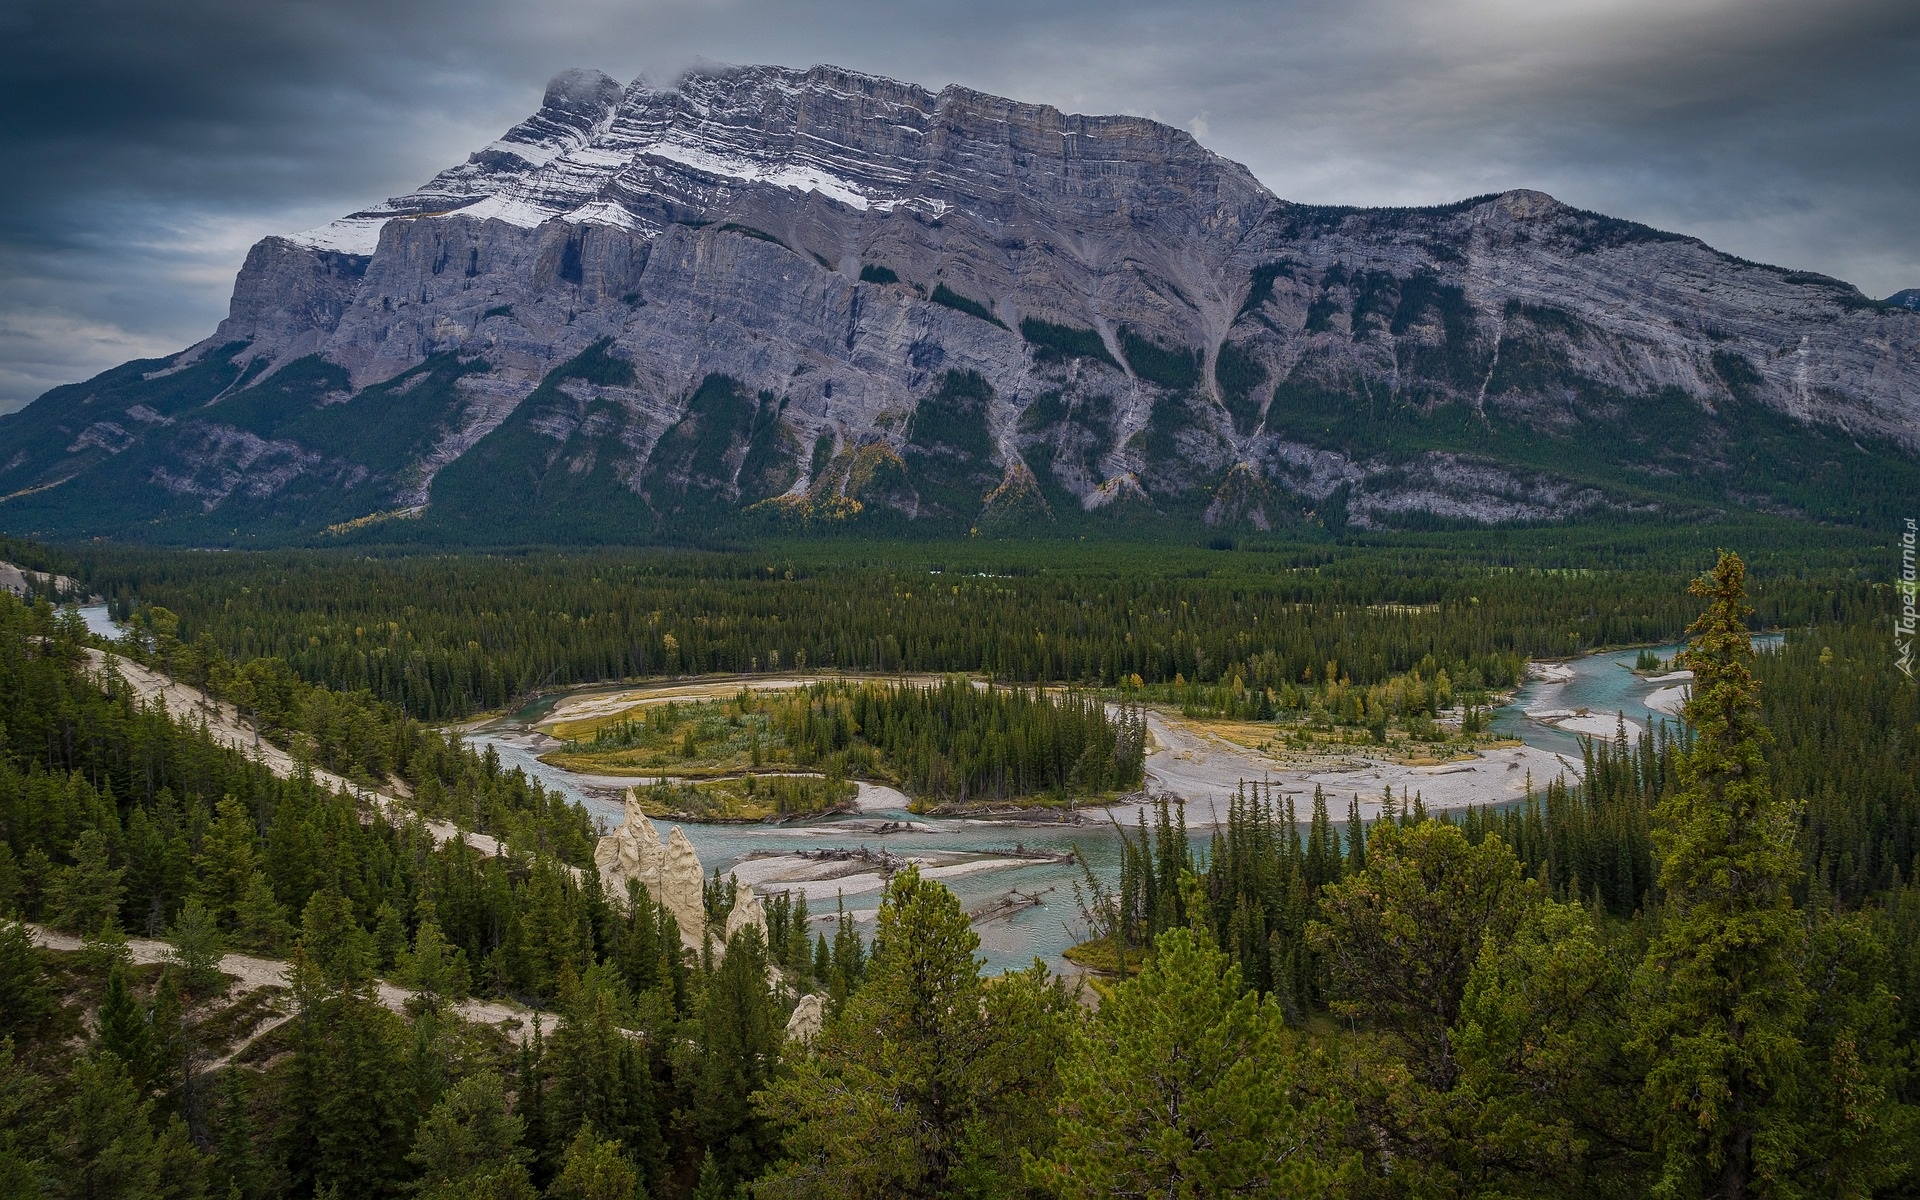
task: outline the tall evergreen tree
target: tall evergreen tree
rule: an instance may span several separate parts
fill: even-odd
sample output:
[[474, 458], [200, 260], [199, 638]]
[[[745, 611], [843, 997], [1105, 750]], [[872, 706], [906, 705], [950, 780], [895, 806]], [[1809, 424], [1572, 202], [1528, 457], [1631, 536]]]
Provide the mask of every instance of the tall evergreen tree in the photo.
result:
[[42, 966], [40, 952], [34, 945], [23, 922], [0, 918], [0, 1038], [14, 1038], [22, 1048], [41, 1031], [56, 1009], [53, 991]]
[[700, 1055], [693, 1083], [693, 1126], [726, 1188], [757, 1175], [770, 1156], [776, 1142], [766, 1121], [753, 1107], [752, 1096], [767, 1084], [777, 1061], [782, 1033], [768, 981], [768, 962], [757, 927], [746, 926], [729, 941], [724, 957], [701, 996], [696, 1009], [696, 1031]]
[[125, 868], [112, 866], [107, 841], [98, 829], [88, 828], [75, 839], [70, 849], [74, 864], [56, 870], [47, 888], [46, 913], [48, 921], [56, 927], [71, 932], [92, 932], [108, 926], [119, 930]]
[[137, 1091], [145, 1093], [153, 1083], [154, 1052], [153, 1037], [146, 1011], [133, 994], [124, 965], [116, 963], [110, 970], [106, 987], [95, 1023], [95, 1046], [117, 1057]]
[[151, 1118], [151, 1102], [143, 1101], [124, 1064], [115, 1054], [104, 1052], [82, 1056], [74, 1065], [73, 1094], [63, 1121], [56, 1156], [56, 1173], [63, 1193], [92, 1200], [157, 1200], [160, 1194], [160, 1165]]
[[255, 1200], [262, 1192], [262, 1169], [259, 1150], [255, 1140], [256, 1128], [250, 1106], [245, 1072], [238, 1068], [230, 1068], [222, 1072], [219, 1087], [219, 1110], [218, 1133], [212, 1177], [216, 1185], [216, 1195], [224, 1196], [236, 1194], [242, 1200]]
[[1370, 830], [1365, 868], [1322, 891], [1321, 919], [1309, 925], [1309, 939], [1324, 965], [1335, 1012], [1368, 1023], [1393, 1039], [1430, 1088], [1451, 1088], [1458, 1069], [1450, 1044], [1450, 1029], [1458, 1018], [1468, 979], [1486, 941], [1504, 942], [1537, 898], [1537, 889], [1523, 877], [1515, 856], [1497, 836], [1474, 845], [1453, 825], [1429, 820], [1406, 829], [1384, 819]]
[[241, 949], [260, 954], [275, 955], [283, 952], [293, 935], [285, 910], [276, 897], [264, 873], [256, 870], [252, 875], [235, 911], [233, 943]]
[[553, 1200], [646, 1200], [647, 1193], [632, 1163], [624, 1153], [620, 1141], [600, 1138], [589, 1123], [583, 1125], [567, 1147], [559, 1173], [546, 1194]]
[[1689, 591], [1706, 601], [1684, 657], [1695, 676], [1685, 714], [1695, 740], [1679, 767], [1678, 787], [1654, 810], [1652, 833], [1665, 905], [1638, 978], [1643, 997], [1635, 1045], [1647, 1064], [1645, 1090], [1662, 1162], [1657, 1191], [1662, 1196], [1712, 1196], [1731, 1200], [1786, 1191], [1798, 1149], [1791, 1092], [1806, 1060], [1801, 1035], [1809, 995], [1798, 969], [1806, 938], [1791, 895], [1801, 867], [1793, 846], [1794, 816], [1774, 796], [1762, 752], [1768, 736], [1759, 720], [1743, 562], [1724, 552], [1710, 576], [1695, 581]]
[[45, 1137], [42, 1114], [45, 1085], [17, 1059], [11, 1037], [0, 1036], [0, 1200], [39, 1200], [49, 1183], [49, 1166], [44, 1155]]
[[396, 982], [417, 992], [411, 1008], [418, 1011], [438, 1013], [467, 994], [470, 982], [464, 952], [447, 941], [436, 920], [426, 919], [417, 929], [412, 949], [400, 957], [394, 976]]
[[631, 1000], [615, 968], [602, 965], [590, 968], [564, 1003], [561, 1022], [547, 1042], [548, 1071], [553, 1082], [544, 1116], [550, 1152], [556, 1152], [589, 1126], [622, 1145], [646, 1180], [657, 1183], [665, 1175], [665, 1144], [661, 1128], [660, 1107], [644, 1042], [630, 1034], [623, 1022], [630, 1019]]
[[170, 962], [179, 969], [186, 990], [201, 996], [211, 995], [223, 986], [224, 980], [219, 967], [224, 954], [224, 939], [212, 914], [195, 895], [187, 900], [169, 934]]
[[204, 903], [208, 912], [222, 928], [233, 929], [257, 865], [257, 836], [252, 816], [240, 801], [228, 794], [215, 805], [215, 818], [204, 834], [192, 865], [192, 890]]

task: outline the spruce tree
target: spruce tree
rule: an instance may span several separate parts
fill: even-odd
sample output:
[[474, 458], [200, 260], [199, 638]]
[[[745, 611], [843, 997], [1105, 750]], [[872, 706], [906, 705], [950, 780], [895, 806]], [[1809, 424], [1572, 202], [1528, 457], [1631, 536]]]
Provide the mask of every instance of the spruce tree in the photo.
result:
[[559, 1173], [546, 1195], [553, 1200], [646, 1200], [647, 1193], [633, 1165], [623, 1154], [620, 1141], [600, 1139], [591, 1124], [582, 1126], [566, 1150]]
[[1778, 1192], [1790, 1176], [1797, 1137], [1790, 1096], [1805, 1059], [1800, 1035], [1809, 994], [1798, 969], [1806, 938], [1791, 893], [1800, 872], [1792, 813], [1773, 796], [1763, 751], [1768, 735], [1760, 723], [1742, 560], [1723, 552], [1713, 572], [1689, 587], [1707, 606], [1690, 628], [1685, 663], [1695, 674], [1684, 713], [1695, 739], [1679, 766], [1678, 787], [1654, 809], [1652, 833], [1665, 905], [1638, 977], [1642, 998], [1635, 1047], [1647, 1065], [1645, 1092], [1662, 1164], [1656, 1193], [1665, 1196], [1713, 1196], [1730, 1200]]
[[186, 991], [196, 995], [209, 996], [222, 989], [225, 981], [219, 967], [224, 954], [224, 940], [212, 914], [195, 895], [186, 901], [169, 935], [171, 945], [170, 962], [180, 970]]
[[58, 1133], [55, 1174], [61, 1193], [81, 1197], [113, 1197], [117, 1200], [158, 1200], [160, 1193], [160, 1169], [150, 1101], [143, 1101], [122, 1060], [109, 1051], [81, 1056], [74, 1064], [71, 1098]]
[[426, 919], [419, 925], [412, 950], [401, 956], [394, 975], [395, 982], [415, 990], [416, 994], [409, 1006], [413, 1011], [438, 1013], [467, 995], [469, 981], [464, 952], [447, 941], [436, 920]]
[[95, 1025], [95, 1046], [116, 1056], [123, 1065], [130, 1080], [143, 1095], [152, 1086], [154, 1070], [154, 1044], [147, 1014], [133, 994], [127, 978], [128, 970], [117, 962], [111, 969]]
[[11, 1037], [0, 1036], [0, 1200], [36, 1200], [45, 1194], [49, 1180], [49, 1165], [42, 1151], [46, 1144], [44, 1109], [45, 1085], [17, 1059]]
[[42, 967], [40, 952], [34, 945], [23, 923], [0, 918], [0, 1038], [13, 1038], [23, 1049], [40, 1033], [57, 1008], [52, 988]]
[[110, 926], [117, 931], [120, 927], [120, 908], [124, 892], [122, 881], [126, 869], [110, 865], [107, 842], [98, 829], [90, 828], [83, 831], [70, 846], [73, 865], [56, 869], [49, 883], [46, 910], [47, 920], [57, 928], [71, 932], [90, 932]]
[[1322, 890], [1320, 918], [1308, 925], [1308, 940], [1324, 967], [1335, 1013], [1371, 1024], [1394, 1041], [1427, 1087], [1450, 1089], [1458, 1068], [1450, 1048], [1450, 1029], [1458, 1017], [1468, 979], [1484, 943], [1504, 943], [1538, 898], [1538, 888], [1523, 878], [1519, 862], [1499, 837], [1473, 846], [1456, 826], [1431, 820], [1406, 829], [1385, 818], [1370, 830], [1364, 869]]
[[230, 795], [222, 798], [215, 807], [215, 819], [202, 837], [199, 853], [193, 859], [192, 890], [204, 903], [207, 910], [222, 928], [233, 928], [237, 922], [238, 912], [257, 867], [257, 837], [252, 816], [240, 802]]
[[536, 1196], [526, 1171], [527, 1153], [522, 1144], [523, 1119], [506, 1111], [504, 1083], [498, 1073], [484, 1070], [451, 1087], [418, 1126], [410, 1159], [423, 1170], [418, 1184], [424, 1197], [449, 1200], [459, 1197], [485, 1197], [491, 1200]]
[[247, 1073], [236, 1067], [230, 1067], [221, 1073], [218, 1133], [212, 1176], [218, 1188], [217, 1194], [236, 1194], [243, 1200], [252, 1200], [261, 1192], [261, 1166], [259, 1153], [255, 1143], [255, 1126], [252, 1116], [244, 1077]]
[[622, 1021], [628, 1020], [632, 1002], [615, 968], [602, 964], [589, 969], [564, 1003], [561, 1023], [547, 1042], [547, 1069], [552, 1080], [544, 1116], [550, 1153], [589, 1126], [621, 1143], [649, 1180], [657, 1182], [665, 1173], [665, 1149], [660, 1120], [661, 1104], [652, 1079], [645, 1043], [631, 1036]]
[[392, 970], [408, 950], [408, 939], [404, 922], [392, 904], [383, 901], [375, 911], [375, 927], [372, 935], [374, 963], [374, 970], [383, 973]]
[[279, 903], [264, 873], [255, 870], [235, 912], [234, 942], [240, 949], [263, 955], [277, 955], [283, 951], [293, 935], [284, 907]]
[[329, 984], [338, 987], [357, 986], [372, 979], [374, 951], [371, 938], [355, 919], [350, 901], [337, 891], [314, 892], [303, 911], [299, 941], [309, 961]]
[[757, 928], [748, 925], [732, 938], [722, 961], [699, 1000], [696, 1011], [699, 1059], [693, 1083], [693, 1125], [726, 1187], [755, 1176], [770, 1156], [774, 1140], [764, 1119], [753, 1109], [752, 1096], [766, 1085], [776, 1064], [783, 1030], [767, 980], [768, 964]]

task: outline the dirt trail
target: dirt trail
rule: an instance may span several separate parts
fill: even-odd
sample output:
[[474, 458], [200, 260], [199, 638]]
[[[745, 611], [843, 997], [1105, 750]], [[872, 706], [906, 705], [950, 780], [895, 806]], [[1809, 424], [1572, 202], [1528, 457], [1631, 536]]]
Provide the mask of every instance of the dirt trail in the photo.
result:
[[[278, 776], [290, 779], [300, 768], [288, 752], [257, 736], [233, 705], [212, 700], [203, 693], [123, 657], [89, 647], [90, 673], [97, 681], [114, 671], [145, 702], [161, 701], [170, 715], [203, 725], [213, 740], [258, 761]], [[220, 970], [235, 979], [240, 994], [268, 987], [287, 988], [287, 962], [231, 953], [223, 957]], [[516, 1043], [530, 1037], [532, 1011], [501, 1002], [466, 1000], [453, 1009], [467, 1020], [505, 1027]], [[315, 766], [310, 768], [313, 778], [322, 786], [363, 799], [394, 819], [413, 811], [400, 797], [352, 782]], [[171, 948], [163, 941], [129, 938], [128, 945], [136, 964], [166, 962]], [[75, 950], [81, 947], [79, 938], [29, 926], [39, 944], [54, 949]], [[256, 1029], [220, 1059], [200, 1069], [209, 1070], [221, 1066], [262, 1035], [290, 1018], [284, 1014]], [[383, 981], [377, 985], [380, 1002], [397, 1013], [413, 993]], [[458, 828], [444, 821], [423, 821], [437, 845], [461, 836]], [[499, 852], [499, 842], [488, 834], [464, 833], [467, 844], [489, 857]], [[551, 1025], [553, 1014], [543, 1014]], [[577, 877], [580, 870], [568, 867]]]
[[[208, 733], [218, 743], [236, 750], [257, 761], [282, 778], [292, 778], [299, 768], [289, 753], [257, 735], [232, 704], [212, 700], [203, 693], [126, 658], [90, 648], [86, 650], [91, 663], [91, 675], [102, 680], [110, 669], [116, 672], [143, 701], [161, 700], [171, 715], [205, 725]], [[316, 766], [310, 772], [319, 785], [364, 799], [394, 819], [412, 810], [399, 797], [358, 784]], [[498, 840], [488, 835], [470, 832], [465, 835], [467, 843], [489, 857], [499, 852]], [[452, 840], [459, 830], [444, 821], [424, 821], [437, 844]]]
[[[469, 999], [452, 1006], [454, 1012], [468, 1021], [501, 1027], [514, 1044], [522, 1044], [531, 1037], [533, 1017], [540, 1016], [547, 1027], [555, 1025], [557, 1016], [501, 1002]], [[233, 998], [268, 987], [290, 991], [289, 965], [286, 961], [229, 953], [220, 962], [220, 971], [232, 979], [228, 995]], [[293, 1015], [276, 1003], [277, 1015], [254, 1028], [222, 1056], [194, 1068], [202, 1072], [220, 1069], [262, 1036], [290, 1020]], [[129, 937], [126, 944], [133, 962], [144, 965], [171, 962], [172, 946], [161, 940]], [[82, 947], [81, 938], [29, 924], [25, 927], [36, 944], [51, 950], [76, 951]], [[375, 986], [380, 1004], [398, 1013], [416, 993], [380, 979]]]

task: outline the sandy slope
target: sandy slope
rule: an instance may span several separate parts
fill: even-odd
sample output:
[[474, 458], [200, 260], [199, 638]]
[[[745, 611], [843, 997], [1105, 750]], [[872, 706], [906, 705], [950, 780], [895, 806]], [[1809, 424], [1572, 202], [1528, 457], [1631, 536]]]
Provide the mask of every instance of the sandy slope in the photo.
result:
[[[211, 738], [262, 763], [277, 775], [291, 778], [299, 767], [287, 752], [254, 734], [231, 704], [214, 702], [198, 691], [120, 656], [88, 648], [92, 676], [103, 680], [109, 671], [117, 673], [143, 701], [161, 700], [171, 715], [204, 725]], [[236, 954], [224, 956], [220, 969], [236, 979], [240, 991], [287, 986], [285, 962]], [[465, 1019], [504, 1026], [516, 1040], [529, 1036], [531, 1011], [504, 1003], [469, 1000], [456, 1007]], [[410, 811], [398, 797], [362, 786], [315, 767], [311, 774], [320, 785], [358, 796], [396, 818]], [[137, 963], [163, 962], [170, 949], [165, 942], [130, 938], [129, 946]], [[42, 945], [57, 949], [79, 949], [80, 939], [36, 928], [33, 934]], [[382, 981], [379, 985], [380, 1002], [397, 1012], [412, 993]], [[448, 822], [424, 822], [437, 844], [452, 840], [460, 832]], [[466, 833], [466, 842], [488, 856], [498, 852], [497, 840], [485, 834]], [[287, 1019], [284, 1015], [254, 1031], [248, 1042]]]
[[[265, 988], [290, 989], [289, 964], [284, 961], [231, 953], [222, 958], [219, 969], [232, 980], [229, 997]], [[540, 1014], [546, 1027], [551, 1027], [558, 1018], [502, 1002], [469, 999], [454, 1006], [454, 1011], [466, 1020], [500, 1027], [518, 1045], [531, 1037], [533, 1017]], [[281, 1000], [274, 1005], [279, 1015], [257, 1026], [220, 1058], [195, 1066], [199, 1070], [219, 1069], [257, 1039], [293, 1017]], [[172, 949], [167, 942], [151, 939], [129, 938], [127, 944], [135, 964], [154, 964], [169, 961]], [[29, 924], [29, 934], [38, 945], [54, 950], [73, 951], [81, 948], [82, 939]], [[377, 983], [377, 997], [383, 1006], [400, 1013], [413, 992], [382, 980]]]
[[[91, 673], [102, 680], [109, 670], [117, 673], [143, 701], [162, 700], [171, 715], [204, 725], [215, 742], [237, 750], [268, 767], [276, 775], [290, 779], [299, 767], [286, 751], [257, 736], [232, 704], [212, 701], [201, 692], [121, 656], [89, 648], [86, 652], [91, 662]], [[369, 802], [391, 816], [410, 811], [396, 795], [371, 789], [314, 766], [311, 774], [321, 786], [348, 793]], [[466, 833], [467, 843], [488, 856], [498, 852], [498, 841], [487, 834]], [[452, 839], [458, 831], [451, 823], [429, 820], [424, 824], [438, 844]]]

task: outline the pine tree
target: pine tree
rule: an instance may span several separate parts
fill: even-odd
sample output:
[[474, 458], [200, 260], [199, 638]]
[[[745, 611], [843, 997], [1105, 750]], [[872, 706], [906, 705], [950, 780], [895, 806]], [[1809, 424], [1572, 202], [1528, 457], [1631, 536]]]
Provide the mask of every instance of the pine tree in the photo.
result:
[[208, 912], [220, 927], [230, 929], [236, 926], [241, 905], [257, 868], [257, 837], [252, 816], [240, 802], [230, 795], [222, 798], [215, 807], [215, 818], [202, 837], [200, 850], [192, 860], [192, 892], [203, 901]]
[[1432, 1193], [1484, 1191], [1489, 1194], [1645, 1196], [1648, 1185], [1647, 1131], [1624, 1046], [1632, 1024], [1629, 981], [1634, 961], [1609, 941], [1594, 913], [1579, 904], [1546, 901], [1533, 908], [1509, 938], [1487, 941], [1474, 965], [1450, 1042], [1461, 1069], [1456, 1088], [1436, 1095], [1416, 1086], [1386, 1087], [1367, 1106], [1389, 1129], [1389, 1144], [1402, 1153], [1421, 1157]]
[[1030, 1106], [1050, 1101], [1066, 999], [1057, 985], [1036, 972], [1007, 977], [985, 989], [974, 954], [979, 942], [955, 894], [910, 867], [893, 875], [880, 909], [878, 930], [864, 983], [824, 1032], [816, 1052], [795, 1062], [760, 1095], [761, 1113], [785, 1125], [784, 1162], [756, 1188], [765, 1196], [947, 1196], [964, 1186], [992, 1193], [1009, 1184], [1020, 1154], [1045, 1139]]
[[523, 1124], [521, 1118], [506, 1111], [504, 1085], [498, 1073], [483, 1070], [453, 1086], [435, 1105], [417, 1129], [410, 1159], [422, 1169], [421, 1195], [439, 1200], [454, 1200], [459, 1197], [485, 1197], [491, 1200], [536, 1196], [525, 1167], [527, 1153], [522, 1144]]
[[1139, 977], [1116, 986], [1091, 1023], [1076, 1032], [1061, 1068], [1059, 1142], [1029, 1167], [1034, 1185], [1063, 1198], [1116, 1196], [1301, 1196], [1329, 1193], [1337, 1171], [1327, 1147], [1341, 1113], [1337, 1105], [1308, 1100], [1278, 1002], [1244, 989], [1237, 968], [1207, 939], [1184, 929], [1161, 934]]
[[77, 836], [70, 849], [74, 864], [56, 870], [48, 884], [46, 906], [48, 922], [58, 928], [71, 932], [92, 932], [109, 926], [120, 929], [120, 908], [124, 892], [122, 881], [126, 869], [110, 866], [108, 845], [99, 830], [90, 827]]
[[391, 970], [408, 949], [408, 939], [404, 922], [392, 903], [382, 902], [375, 911], [375, 927], [373, 932], [374, 970], [383, 973]]
[[589, 969], [563, 1006], [561, 1023], [547, 1042], [548, 1070], [553, 1082], [545, 1115], [550, 1148], [569, 1140], [588, 1125], [620, 1142], [648, 1180], [658, 1182], [665, 1171], [665, 1145], [661, 1131], [660, 1108], [643, 1043], [629, 1035], [623, 1024], [632, 1004], [615, 969], [602, 964]]
[[437, 1013], [467, 995], [469, 978], [463, 951], [446, 940], [436, 920], [428, 919], [420, 922], [411, 951], [402, 955], [394, 976], [396, 982], [417, 992], [410, 1006], [417, 1011]]
[[770, 1155], [774, 1142], [766, 1122], [753, 1108], [752, 1097], [768, 1083], [778, 1055], [782, 1033], [767, 980], [767, 962], [757, 929], [749, 925], [734, 936], [718, 969], [708, 983], [696, 1007], [699, 1060], [693, 1083], [693, 1125], [726, 1186], [755, 1177]]
[[374, 953], [370, 937], [354, 918], [351, 902], [337, 891], [314, 892], [303, 911], [299, 941], [309, 960], [327, 981], [334, 986], [357, 986], [372, 979]]
[[1503, 943], [1539, 896], [1510, 850], [1497, 836], [1472, 846], [1456, 826], [1431, 820], [1406, 829], [1385, 818], [1370, 830], [1365, 868], [1322, 891], [1320, 918], [1308, 926], [1308, 940], [1324, 966], [1335, 1013], [1367, 1021], [1396, 1042], [1414, 1071], [1432, 1088], [1451, 1088], [1457, 1068], [1449, 1046], [1449, 1032], [1458, 1016], [1468, 977], [1485, 943]]
[[319, 1083], [319, 1103], [314, 1133], [317, 1146], [316, 1176], [348, 1195], [375, 1195], [391, 1190], [403, 1176], [413, 1109], [404, 1074], [394, 1068], [404, 1055], [406, 1029], [400, 1019], [380, 1005], [368, 992], [348, 990], [326, 1001], [319, 1043], [308, 1050], [320, 1057], [314, 1067]]
[[1665, 907], [1640, 973], [1641, 1021], [1635, 1044], [1648, 1066], [1645, 1091], [1662, 1160], [1658, 1194], [1674, 1196], [1709, 1195], [1733, 1200], [1776, 1189], [1790, 1174], [1797, 1134], [1788, 1101], [1805, 1058], [1801, 1035], [1809, 995], [1798, 968], [1806, 936], [1793, 906], [1792, 887], [1800, 875], [1792, 813], [1774, 799], [1762, 750], [1768, 735], [1759, 721], [1742, 561], [1723, 552], [1713, 572], [1689, 588], [1708, 603], [1692, 626], [1685, 661], [1695, 674], [1685, 715], [1695, 737], [1680, 765], [1678, 786], [1653, 812], [1653, 834]]
[[185, 988], [194, 995], [209, 996], [224, 988], [225, 980], [219, 966], [224, 955], [224, 940], [214, 919], [198, 896], [186, 900], [169, 936], [171, 945], [170, 962], [180, 970]]
[[255, 870], [235, 912], [234, 942], [240, 949], [266, 955], [277, 955], [285, 949], [293, 935], [284, 907], [279, 903], [264, 873]]
[[623, 1154], [621, 1144], [616, 1140], [601, 1140], [590, 1123], [582, 1126], [567, 1148], [559, 1173], [546, 1195], [553, 1200], [646, 1200], [647, 1194], [633, 1165]]
[[40, 953], [31, 940], [23, 923], [0, 918], [0, 1038], [10, 1038], [24, 1048], [41, 1032], [57, 1008], [52, 988], [42, 967]]
[[618, 938], [616, 957], [629, 988], [636, 992], [649, 991], [659, 980], [661, 969], [661, 952], [657, 914], [647, 889], [638, 880], [628, 880], [626, 904]]
[[153, 1087], [169, 1096], [177, 1107], [188, 1107], [192, 1099], [192, 1058], [196, 1049], [192, 1026], [186, 1021], [185, 1004], [181, 994], [179, 971], [167, 970], [160, 977], [148, 1015], [148, 1023], [152, 1033], [153, 1061]]
[[122, 1061], [110, 1052], [79, 1057], [73, 1066], [73, 1098], [67, 1107], [55, 1158], [55, 1175], [66, 1195], [134, 1200], [157, 1200], [160, 1195], [160, 1165], [151, 1118], [151, 1102], [142, 1100]]
[[97, 1049], [111, 1053], [118, 1058], [137, 1091], [143, 1094], [152, 1087], [154, 1072], [154, 1044], [147, 1014], [134, 996], [128, 982], [126, 968], [116, 963], [109, 973], [107, 984], [96, 1021], [94, 1043]]
[[220, 1104], [217, 1142], [212, 1176], [217, 1186], [216, 1195], [236, 1194], [243, 1200], [254, 1200], [261, 1192], [261, 1164], [243, 1071], [237, 1068], [230, 1068], [222, 1072], [219, 1086]]
[[11, 1037], [0, 1037], [0, 1200], [36, 1200], [45, 1194], [49, 1183], [49, 1165], [41, 1152], [47, 1141], [42, 1108], [46, 1086], [17, 1059]]
[[522, 1043], [518, 1052], [514, 1088], [514, 1112], [522, 1121], [524, 1143], [529, 1152], [529, 1166], [538, 1178], [546, 1178], [545, 1160], [550, 1161], [549, 1147], [556, 1140], [550, 1137], [546, 1111], [545, 1039], [541, 1017], [536, 1013], [531, 1037]]

